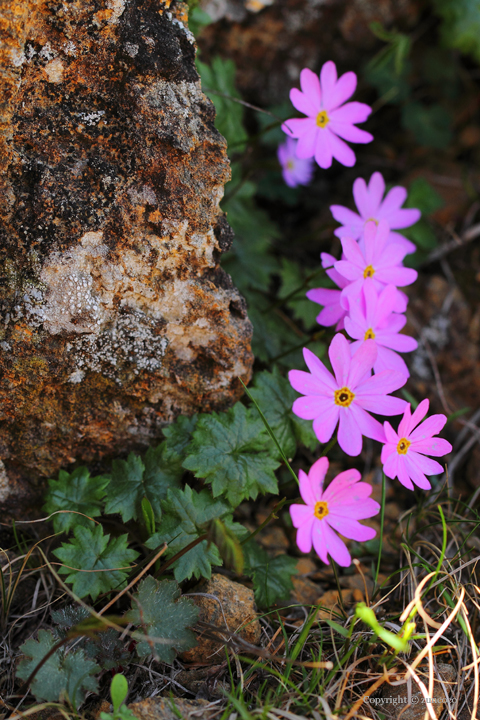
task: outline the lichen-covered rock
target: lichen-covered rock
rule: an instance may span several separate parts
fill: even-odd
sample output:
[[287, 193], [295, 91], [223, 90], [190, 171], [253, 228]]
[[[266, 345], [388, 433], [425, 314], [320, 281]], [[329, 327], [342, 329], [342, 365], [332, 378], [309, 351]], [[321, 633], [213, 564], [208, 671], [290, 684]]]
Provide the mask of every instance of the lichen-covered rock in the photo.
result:
[[232, 232], [218, 207], [229, 172], [224, 140], [214, 128], [214, 109], [202, 92], [195, 66], [195, 41], [187, 27], [184, 5], [164, 0], [73, 0], [65, 4], [43, 0], [4, 0], [0, 10], [0, 499], [26, 493], [25, 479], [41, 478], [76, 460], [90, 462], [143, 446], [160, 435], [160, 427], [178, 415], [228, 406], [240, 395], [239, 377], [247, 381], [251, 370], [250, 327], [243, 300], [218, 264], [220, 254], [231, 244]]

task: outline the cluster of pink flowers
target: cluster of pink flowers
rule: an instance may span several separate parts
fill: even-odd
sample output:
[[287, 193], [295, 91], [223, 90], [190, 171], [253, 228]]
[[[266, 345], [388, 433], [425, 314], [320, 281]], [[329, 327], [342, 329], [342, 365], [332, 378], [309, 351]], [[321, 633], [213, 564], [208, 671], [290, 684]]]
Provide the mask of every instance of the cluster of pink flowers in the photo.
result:
[[[302, 396], [293, 403], [293, 412], [301, 418], [313, 421], [313, 429], [320, 443], [327, 443], [337, 429], [338, 444], [347, 455], [357, 456], [361, 453], [363, 436], [383, 443], [381, 458], [385, 475], [412, 490], [415, 485], [427, 491], [431, 486], [426, 476], [442, 473], [442, 466], [426, 455], [440, 457], [452, 451], [451, 443], [435, 437], [447, 422], [445, 415], [435, 415], [422, 422], [428, 410], [429, 400], [421, 402], [412, 415], [409, 403], [391, 394], [405, 385], [409, 376], [407, 365], [399, 354], [416, 350], [417, 340], [400, 332], [406, 324], [407, 295], [399, 289], [414, 283], [417, 271], [403, 265], [404, 257], [416, 247], [397, 231], [413, 224], [420, 218], [420, 210], [401, 208], [408, 194], [403, 187], [394, 187], [385, 195], [385, 183], [381, 174], [375, 171], [367, 185], [361, 177], [354, 181], [353, 192], [358, 214], [345, 207], [333, 205], [331, 211], [335, 219], [342, 224], [335, 232], [342, 245], [341, 260], [322, 252], [322, 264], [337, 289], [318, 288], [308, 291], [307, 297], [323, 307], [316, 320], [323, 326], [334, 326], [337, 332], [330, 343], [328, 354], [333, 374], [308, 348], [303, 350], [308, 372], [293, 369], [289, 374], [290, 383]], [[340, 138], [354, 142], [370, 142], [372, 136], [354, 126], [368, 117], [371, 108], [360, 103], [344, 103], [356, 89], [355, 73], [346, 73], [337, 80], [335, 65], [327, 61], [318, 77], [309, 70], [303, 70], [300, 77], [302, 91], [292, 89], [290, 96], [294, 107], [309, 117], [289, 120], [281, 127], [289, 136], [287, 143], [298, 164], [313, 156], [322, 168], [329, 168], [333, 157], [349, 167], [355, 163], [354, 153]], [[335, 530], [352, 539], [365, 540], [374, 537], [375, 532], [357, 521], [371, 517], [381, 508], [369, 496], [372, 488], [361, 480], [358, 471], [350, 470], [338, 475], [324, 491], [322, 487], [328, 464], [327, 458], [321, 458], [312, 467], [308, 475], [300, 471], [300, 492], [306, 505], [292, 505], [291, 514], [300, 550], [308, 552], [313, 546], [322, 560], [328, 563], [328, 554], [344, 567], [352, 562], [346, 546], [335, 534]], [[396, 432], [388, 421], [380, 422], [369, 413], [384, 416], [404, 415]], [[306, 166], [296, 165], [304, 169], [290, 178], [290, 185], [308, 182]], [[294, 147], [291, 138], [298, 138]]]

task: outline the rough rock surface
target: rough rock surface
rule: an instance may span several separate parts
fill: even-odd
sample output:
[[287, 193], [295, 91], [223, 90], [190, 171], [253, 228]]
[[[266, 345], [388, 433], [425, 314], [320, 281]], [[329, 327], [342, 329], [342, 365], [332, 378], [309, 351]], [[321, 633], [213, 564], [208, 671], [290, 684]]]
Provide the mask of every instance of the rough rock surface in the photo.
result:
[[179, 698], [166, 698], [154, 697], [135, 703], [129, 704], [129, 708], [139, 720], [176, 720], [180, 717], [184, 719], [207, 720], [211, 717], [218, 717], [218, 707], [202, 699], [190, 700]]
[[238, 377], [248, 381], [252, 360], [250, 345], [251, 328], [243, 300], [218, 264], [220, 254], [230, 245], [233, 234], [218, 207], [229, 172], [224, 140], [214, 128], [214, 108], [202, 93], [194, 62], [196, 44], [186, 24], [185, 5], [168, 0], [74, 0], [61, 4], [48, 0], [6, 0], [0, 6], [0, 368], [0, 500], [26, 492], [25, 477], [31, 482], [77, 460], [88, 463], [145, 445], [159, 435], [159, 427], [179, 415], [229, 406], [241, 393]]
[[[259, 644], [261, 634], [261, 629], [257, 614], [252, 590], [219, 574], [212, 574], [211, 580], [201, 582], [194, 591], [201, 594], [191, 597], [200, 609], [199, 620], [218, 627], [220, 632], [225, 630], [229, 633], [238, 633], [244, 640], [253, 645]], [[222, 656], [219, 651], [223, 652], [223, 644], [211, 639], [205, 635], [200, 634], [196, 647], [182, 654], [182, 659], [188, 662], [216, 664]]]

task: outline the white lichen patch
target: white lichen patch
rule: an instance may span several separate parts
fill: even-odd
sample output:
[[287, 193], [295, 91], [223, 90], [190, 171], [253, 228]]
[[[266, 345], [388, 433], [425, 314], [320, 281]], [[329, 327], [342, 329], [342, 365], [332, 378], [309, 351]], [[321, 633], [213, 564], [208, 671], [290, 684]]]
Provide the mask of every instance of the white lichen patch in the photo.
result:
[[118, 23], [119, 19], [123, 13], [125, 8], [125, 0], [108, 0], [107, 7], [113, 12], [108, 19], [109, 24], [114, 24]]
[[77, 53], [77, 49], [75, 44], [71, 41], [69, 41], [64, 44], [62, 49], [66, 55], [75, 57]]
[[42, 48], [39, 52], [39, 57], [43, 60], [49, 61], [56, 57], [57, 53], [52, 47], [48, 41]]
[[93, 111], [88, 113], [84, 112], [77, 113], [79, 118], [84, 125], [92, 126], [96, 126], [103, 117], [105, 115], [105, 111], [101, 110]]
[[138, 54], [139, 48], [138, 44], [129, 43], [125, 43], [124, 48], [125, 46], [125, 50], [130, 57], [134, 58]]
[[21, 67], [27, 59], [24, 53], [18, 48], [13, 48], [10, 52], [12, 60], [12, 64], [16, 67]]
[[48, 64], [44, 67], [44, 71], [47, 76], [48, 82], [56, 84], [59, 84], [63, 82], [64, 64], [60, 58], [56, 58], [47, 63]]
[[137, 375], [141, 370], [154, 371], [162, 367], [162, 360], [168, 345], [168, 339], [159, 333], [158, 324], [145, 313], [138, 311], [127, 311], [119, 314], [111, 325], [98, 335], [92, 334], [76, 340], [72, 343], [72, 351], [78, 368], [90, 370], [119, 381], [121, 375], [130, 372]]
[[4, 502], [11, 493], [11, 488], [9, 480], [7, 475], [5, 466], [2, 460], [0, 458], [0, 502]]
[[68, 378], [68, 382], [75, 384], [79, 383], [84, 379], [85, 375], [85, 371], [81, 370], [75, 370]]

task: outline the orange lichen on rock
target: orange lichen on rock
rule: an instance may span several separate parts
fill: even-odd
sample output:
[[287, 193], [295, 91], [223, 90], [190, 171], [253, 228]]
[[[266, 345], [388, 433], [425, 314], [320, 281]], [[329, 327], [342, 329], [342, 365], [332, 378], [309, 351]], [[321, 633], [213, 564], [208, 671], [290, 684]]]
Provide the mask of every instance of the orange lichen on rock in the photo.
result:
[[248, 381], [251, 372], [250, 327], [243, 299], [218, 264], [221, 253], [229, 247], [233, 235], [218, 205], [230, 173], [224, 141], [214, 127], [214, 107], [203, 94], [194, 64], [195, 42], [186, 24], [186, 6], [147, 0], [107, 0], [102, 7], [90, 0], [77, 0], [60, 6], [33, 1], [29, 3], [4, 2], [0, 11], [0, 87], [4, 100], [0, 110], [0, 186], [4, 200], [0, 208], [0, 447], [2, 478], [0, 500], [7, 495], [5, 476], [11, 479], [17, 494], [28, 491], [27, 479], [51, 475], [71, 461], [92, 462], [145, 445], [159, 437], [161, 427], [178, 415], [227, 407], [242, 393], [238, 377]]

